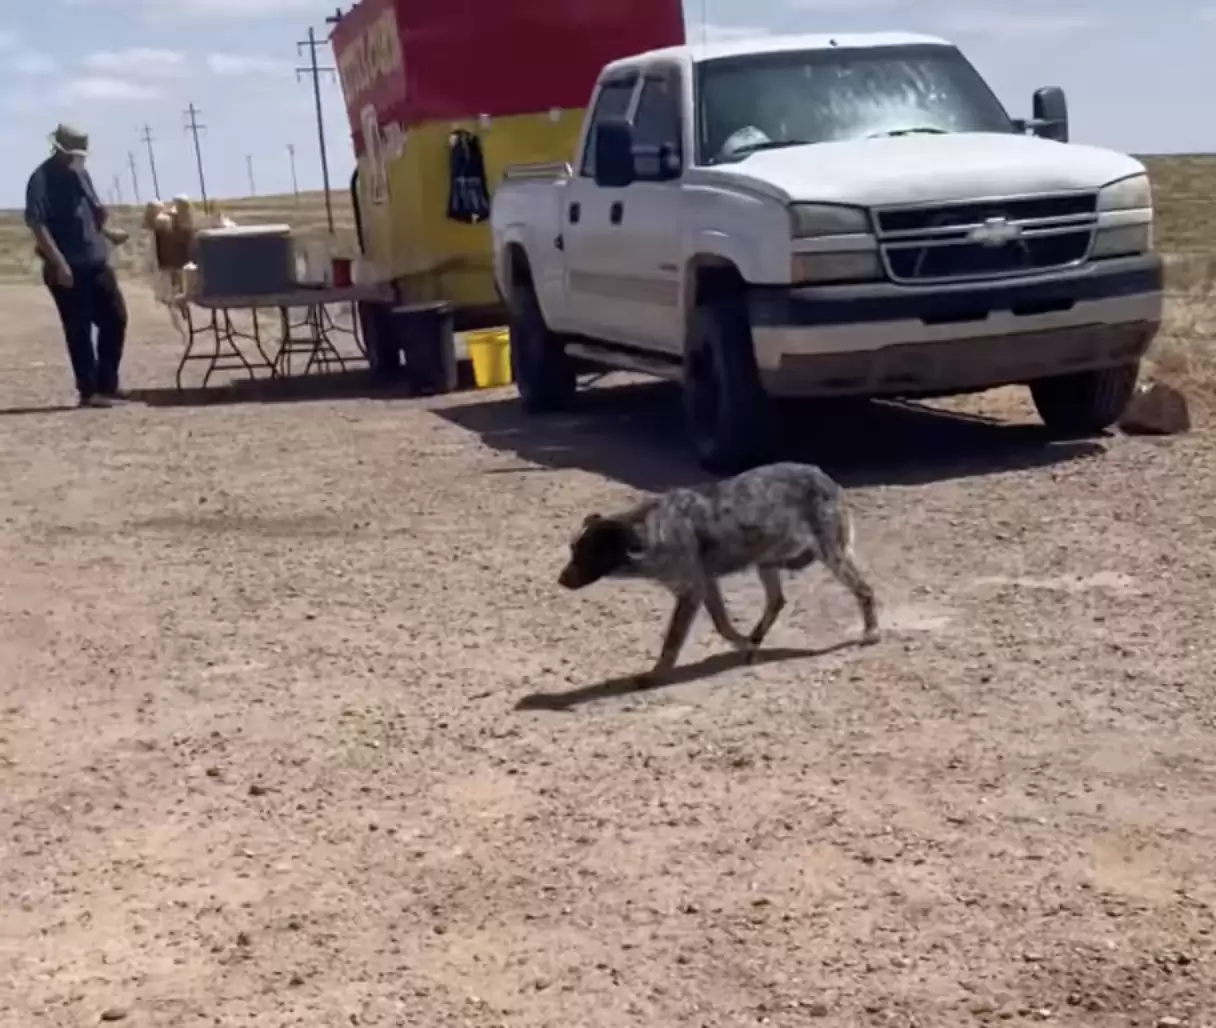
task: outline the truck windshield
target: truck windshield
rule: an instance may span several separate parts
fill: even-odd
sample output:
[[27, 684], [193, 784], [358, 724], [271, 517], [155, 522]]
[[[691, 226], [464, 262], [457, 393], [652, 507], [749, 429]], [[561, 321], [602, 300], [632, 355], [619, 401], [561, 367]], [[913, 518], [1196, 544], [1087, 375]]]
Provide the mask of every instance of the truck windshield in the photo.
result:
[[710, 164], [741, 159], [761, 149], [881, 136], [923, 133], [991, 132], [1008, 133], [1014, 131], [1010, 118], [982, 77], [956, 48], [932, 43], [893, 47], [823, 49], [733, 56], [701, 62], [697, 69], [698, 163]]

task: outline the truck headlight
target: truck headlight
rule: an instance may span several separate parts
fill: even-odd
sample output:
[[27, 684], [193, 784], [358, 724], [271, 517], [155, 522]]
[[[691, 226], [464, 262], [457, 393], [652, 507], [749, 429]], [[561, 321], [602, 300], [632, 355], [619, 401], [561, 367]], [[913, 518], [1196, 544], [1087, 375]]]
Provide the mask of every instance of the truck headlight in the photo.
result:
[[794, 204], [789, 207], [792, 237], [798, 239], [840, 235], [870, 234], [870, 224], [867, 212], [861, 208], [830, 204]]
[[1118, 224], [1099, 228], [1096, 233], [1090, 255], [1091, 259], [1097, 259], [1144, 254], [1152, 250], [1153, 228], [1151, 221], [1134, 224]]
[[1137, 174], [1107, 185], [1099, 192], [1098, 205], [1099, 212], [1144, 209], [1152, 209], [1152, 191], [1148, 174]]

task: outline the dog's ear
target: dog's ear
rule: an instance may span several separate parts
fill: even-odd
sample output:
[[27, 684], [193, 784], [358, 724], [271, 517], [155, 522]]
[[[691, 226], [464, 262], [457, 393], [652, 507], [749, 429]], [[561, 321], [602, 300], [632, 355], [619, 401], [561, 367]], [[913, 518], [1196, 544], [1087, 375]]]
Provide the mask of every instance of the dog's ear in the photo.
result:
[[597, 513], [593, 513], [586, 516], [583, 521], [583, 529], [589, 528], [603, 520], [603, 516]]

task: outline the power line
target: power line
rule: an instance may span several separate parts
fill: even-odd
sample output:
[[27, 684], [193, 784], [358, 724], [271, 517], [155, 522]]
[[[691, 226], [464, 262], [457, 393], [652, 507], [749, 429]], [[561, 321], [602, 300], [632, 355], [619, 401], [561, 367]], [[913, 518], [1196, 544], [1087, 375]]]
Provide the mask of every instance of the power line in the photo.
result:
[[197, 110], [193, 103], [190, 103], [184, 114], [189, 120], [183, 130], [192, 134], [195, 153], [201, 198], [204, 212], [209, 213], [210, 209], [206, 188], [203, 162], [198, 132], [206, 130], [206, 126], [198, 123], [197, 117], [201, 112]]
[[151, 173], [153, 188], [154, 198], [160, 198], [161, 194], [158, 180], [155, 156], [153, 145], [154, 140], [149, 125], [145, 124], [141, 138], [146, 145]]
[[294, 143], [290, 143], [286, 145], [289, 157], [294, 198], [297, 204], [299, 201], [299, 190], [296, 166], [296, 148]]
[[250, 191], [250, 196], [256, 196], [257, 192], [255, 182], [252, 155], [247, 155], [246, 158], [247, 171]]
[[134, 201], [137, 205], [140, 201], [140, 193], [135, 155], [133, 151], [129, 151], [128, 156], [128, 162], [132, 184]]
[[[317, 51], [318, 43], [314, 28], [310, 26], [308, 30], [308, 40], [297, 42], [297, 52], [301, 53], [307, 46], [309, 55], [309, 66], [296, 68], [297, 81], [301, 81], [304, 74], [312, 78], [314, 96], [327, 220], [330, 234], [334, 235], [335, 227], [332, 203], [322, 102], [320, 87], [320, 79], [322, 74], [336, 75], [335, 68], [318, 66]], [[328, 17], [327, 22], [331, 23], [336, 19]]]

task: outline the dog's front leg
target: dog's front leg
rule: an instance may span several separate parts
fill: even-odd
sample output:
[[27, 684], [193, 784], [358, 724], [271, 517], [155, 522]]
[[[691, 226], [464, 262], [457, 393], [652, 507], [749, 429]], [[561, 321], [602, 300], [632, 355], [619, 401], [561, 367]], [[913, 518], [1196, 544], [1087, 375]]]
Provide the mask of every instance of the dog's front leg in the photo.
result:
[[738, 631], [731, 622], [717, 579], [707, 577], [704, 582], [704, 603], [717, 632], [735, 648], [746, 651], [753, 648], [752, 640]]
[[701, 597], [693, 592], [677, 594], [675, 606], [671, 614], [658, 659], [650, 671], [639, 676], [639, 684], [650, 686], [657, 683], [672, 670], [687, 639], [701, 605]]
[[786, 604], [778, 569], [760, 566], [757, 570], [765, 595], [765, 606], [760, 618], [750, 634], [749, 641], [753, 647], [759, 647], [779, 616]]

